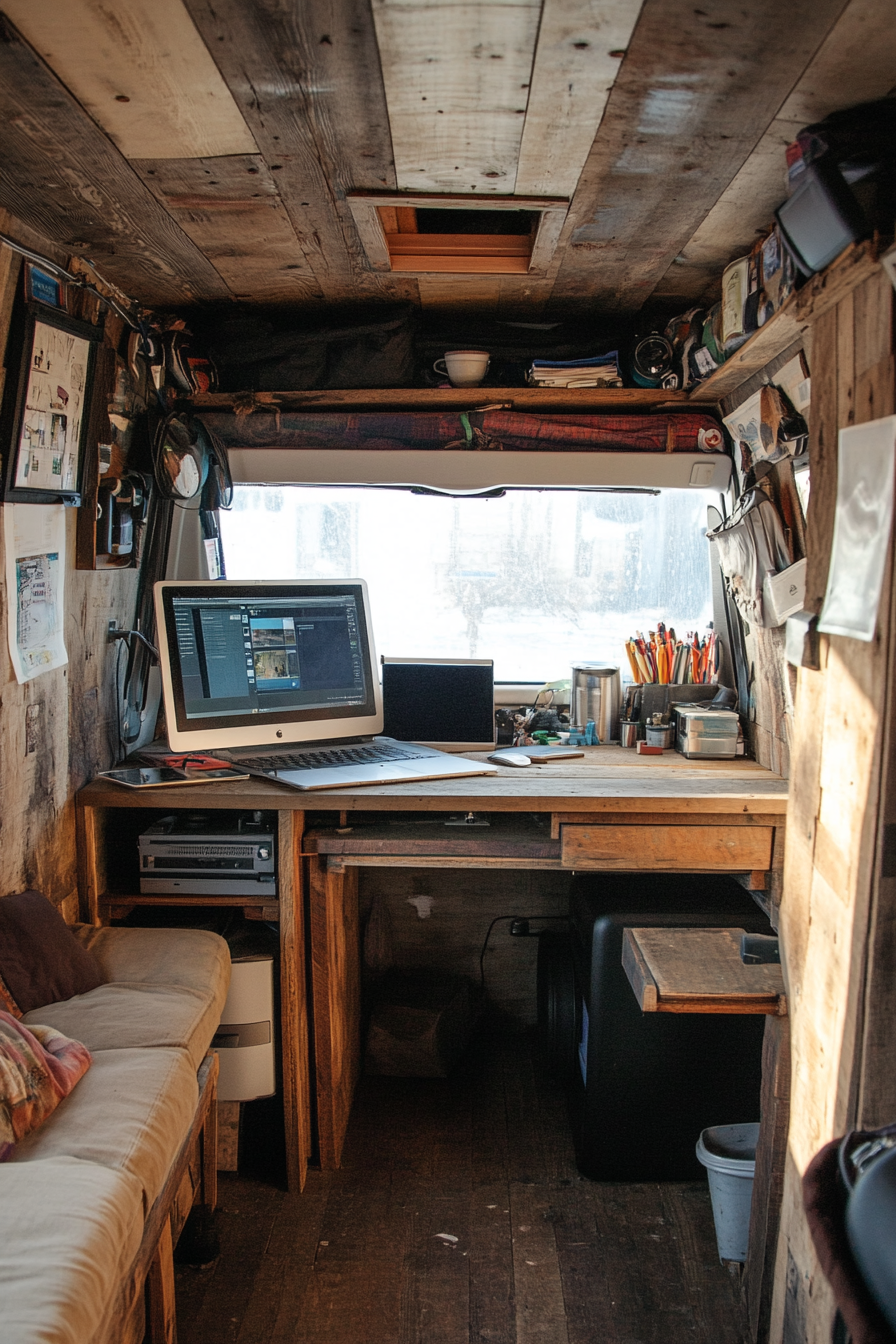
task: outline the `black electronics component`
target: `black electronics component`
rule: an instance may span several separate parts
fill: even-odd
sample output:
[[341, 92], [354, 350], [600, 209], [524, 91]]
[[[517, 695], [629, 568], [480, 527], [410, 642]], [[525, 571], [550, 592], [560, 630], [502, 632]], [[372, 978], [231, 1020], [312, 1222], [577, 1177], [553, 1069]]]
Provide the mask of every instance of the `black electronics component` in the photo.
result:
[[382, 657], [382, 686], [385, 735], [400, 741], [416, 742], [448, 751], [490, 750], [495, 743], [493, 660], [440, 660], [392, 658]]
[[763, 1018], [744, 1015], [642, 1013], [621, 964], [624, 927], [733, 927], [768, 934], [769, 923], [747, 893], [731, 877], [644, 873], [576, 875], [571, 886], [571, 930], [540, 935], [538, 974], [539, 1027], [556, 1075], [567, 1084], [578, 1169], [592, 1179], [614, 1181], [693, 1180], [703, 1175], [694, 1151], [701, 1130], [710, 1125], [755, 1121], [759, 1116]]
[[163, 817], [139, 836], [140, 888], [142, 894], [179, 894], [256, 896], [276, 898], [277, 890], [273, 823], [270, 814], [260, 813], [225, 814], [184, 813]]

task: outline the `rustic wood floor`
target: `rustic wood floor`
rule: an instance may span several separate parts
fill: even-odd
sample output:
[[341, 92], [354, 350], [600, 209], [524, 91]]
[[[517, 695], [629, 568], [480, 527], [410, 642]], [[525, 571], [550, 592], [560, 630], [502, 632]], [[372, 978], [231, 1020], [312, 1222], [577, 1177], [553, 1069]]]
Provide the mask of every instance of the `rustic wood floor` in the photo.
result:
[[267, 1180], [221, 1173], [220, 1193], [221, 1256], [210, 1270], [177, 1270], [179, 1344], [550, 1344], [746, 1344], [738, 1285], [718, 1262], [707, 1190], [702, 1184], [616, 1185], [591, 1183], [576, 1172], [562, 1099], [540, 1069], [536, 1053], [525, 1036], [481, 1040], [450, 1080], [363, 1079], [340, 1172], [311, 1171], [304, 1194], [291, 1197]]

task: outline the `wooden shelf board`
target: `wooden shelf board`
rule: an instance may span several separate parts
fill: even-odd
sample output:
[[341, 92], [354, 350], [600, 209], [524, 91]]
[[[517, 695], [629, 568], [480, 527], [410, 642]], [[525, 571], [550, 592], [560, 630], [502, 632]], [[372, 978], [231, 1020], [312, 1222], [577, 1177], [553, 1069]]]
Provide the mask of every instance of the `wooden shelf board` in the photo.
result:
[[792, 295], [778, 312], [714, 373], [694, 389], [689, 398], [692, 404], [713, 404], [732, 392], [800, 338], [812, 323], [880, 269], [877, 240], [869, 240], [850, 247], [824, 271], [814, 276], [797, 292]]
[[740, 939], [743, 929], [708, 928], [626, 928], [623, 940], [623, 966], [643, 1011], [672, 1012], [786, 1014], [786, 1004], [782, 968], [776, 964], [745, 965], [740, 958]]
[[[578, 413], [607, 410], [619, 413], [682, 411], [694, 410], [688, 392], [635, 388], [484, 388], [419, 388], [282, 391], [257, 393], [256, 410], [363, 410], [376, 411], [386, 409], [437, 411], [447, 410], [468, 411], [497, 405], [518, 411], [548, 411]], [[189, 403], [195, 411], [230, 411], [252, 393], [214, 393], [194, 396]]]

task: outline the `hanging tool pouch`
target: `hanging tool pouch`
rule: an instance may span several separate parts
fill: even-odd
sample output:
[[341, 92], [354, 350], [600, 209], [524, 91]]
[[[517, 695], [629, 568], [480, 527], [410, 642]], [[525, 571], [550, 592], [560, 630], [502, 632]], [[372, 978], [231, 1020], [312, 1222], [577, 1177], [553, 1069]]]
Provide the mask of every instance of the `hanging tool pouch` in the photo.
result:
[[764, 610], [763, 581], [767, 574], [776, 573], [790, 566], [794, 558], [790, 537], [774, 504], [761, 487], [758, 486], [742, 495], [731, 516], [721, 527], [707, 533], [707, 538], [715, 544], [720, 565], [735, 603], [741, 615], [748, 623], [766, 627], [776, 623]]

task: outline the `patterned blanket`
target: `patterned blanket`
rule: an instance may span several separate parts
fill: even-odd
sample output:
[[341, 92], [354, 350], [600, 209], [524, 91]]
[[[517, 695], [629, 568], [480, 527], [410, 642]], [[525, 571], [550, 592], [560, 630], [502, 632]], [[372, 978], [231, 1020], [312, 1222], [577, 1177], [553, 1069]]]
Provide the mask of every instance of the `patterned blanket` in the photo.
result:
[[91, 1064], [91, 1055], [84, 1045], [65, 1036], [52, 1028], [36, 1025], [27, 1027], [8, 1013], [0, 1011], [0, 1162], [11, 1156], [16, 1142], [35, 1129], [53, 1112], [61, 1100], [69, 1094]]

